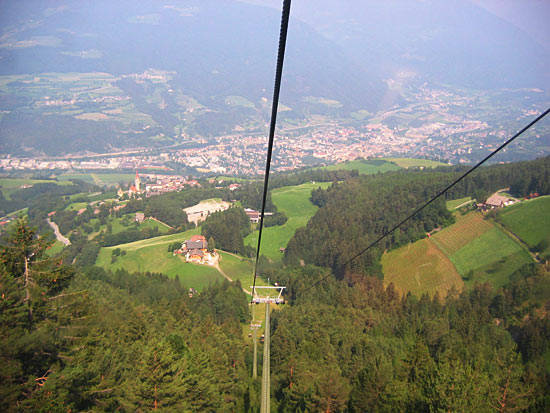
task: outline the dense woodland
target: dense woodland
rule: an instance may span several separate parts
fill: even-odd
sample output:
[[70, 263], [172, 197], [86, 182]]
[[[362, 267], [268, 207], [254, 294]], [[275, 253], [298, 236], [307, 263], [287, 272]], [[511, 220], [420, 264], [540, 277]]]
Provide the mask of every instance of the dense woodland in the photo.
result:
[[208, 216], [201, 227], [202, 234], [209, 240], [214, 240], [216, 247], [226, 251], [240, 254], [246, 256], [252, 256], [255, 252], [249, 247], [245, 247], [244, 243], [244, 239], [251, 231], [251, 226], [250, 221], [242, 207], [232, 207], [225, 211], [216, 212]]
[[[495, 291], [487, 284], [479, 285], [469, 292], [452, 292], [444, 301], [439, 297], [400, 297], [391, 285], [385, 289], [379, 279], [355, 274], [338, 281], [327, 269], [308, 266], [277, 271], [274, 279], [289, 286], [288, 305], [273, 311], [271, 356], [273, 412], [447, 411], [515, 411], [546, 412], [550, 407], [550, 371], [547, 360], [550, 353], [550, 324], [548, 318], [550, 290], [550, 271], [543, 265], [532, 264], [514, 274], [512, 284]], [[78, 270], [43, 255], [48, 243], [21, 220], [1, 250], [0, 350], [0, 408], [4, 411], [160, 411], [255, 412], [258, 408], [259, 382], [251, 379], [251, 344], [243, 333], [242, 324], [250, 321], [247, 299], [238, 283], [216, 284], [190, 298], [178, 279], [169, 279], [160, 274], [107, 273], [96, 266]], [[329, 275], [320, 286], [313, 284]]]

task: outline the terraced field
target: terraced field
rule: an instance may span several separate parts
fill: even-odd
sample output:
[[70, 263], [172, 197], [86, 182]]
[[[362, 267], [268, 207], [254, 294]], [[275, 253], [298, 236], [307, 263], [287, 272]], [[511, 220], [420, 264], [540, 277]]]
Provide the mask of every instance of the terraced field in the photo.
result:
[[456, 223], [433, 235], [431, 238], [444, 253], [449, 256], [455, 253], [462, 248], [494, 227], [490, 221], [484, 219], [483, 215], [478, 212], [472, 212], [466, 215], [456, 215]]
[[458, 291], [462, 290], [464, 283], [452, 263], [440, 249], [430, 239], [424, 239], [384, 254], [382, 261], [384, 276], [384, 284], [393, 283], [398, 291], [405, 295], [409, 291], [418, 296], [427, 293], [433, 296], [437, 290], [443, 297], [454, 286]]
[[421, 240], [407, 246], [391, 251], [383, 256], [382, 261], [385, 285], [393, 282], [397, 289], [403, 293], [410, 291], [418, 296], [424, 293], [432, 294], [439, 291], [442, 296], [453, 286], [460, 290], [464, 285], [464, 278], [467, 286], [480, 282], [490, 282], [495, 288], [506, 284], [513, 273], [522, 266], [533, 261], [527, 251], [517, 242], [479, 212], [472, 212], [464, 216], [456, 214], [456, 223], [436, 233], [430, 238]]

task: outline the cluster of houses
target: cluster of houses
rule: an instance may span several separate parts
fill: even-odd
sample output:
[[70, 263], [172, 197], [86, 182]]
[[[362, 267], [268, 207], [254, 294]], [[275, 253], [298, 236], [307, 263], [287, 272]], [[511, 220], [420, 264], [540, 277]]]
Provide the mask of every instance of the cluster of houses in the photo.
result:
[[218, 258], [218, 253], [208, 251], [208, 243], [206, 239], [203, 235], [195, 235], [183, 242], [181, 248], [174, 251], [173, 255], [180, 255], [185, 256], [186, 262], [192, 262], [198, 264], [216, 265]]
[[118, 197], [122, 198], [126, 195], [130, 198], [134, 198], [143, 195], [147, 197], [159, 195], [170, 192], [181, 191], [185, 186], [192, 187], [201, 187], [201, 184], [196, 180], [186, 180], [184, 177], [175, 175], [145, 175], [146, 178], [155, 180], [155, 182], [147, 183], [143, 186], [138, 172], [136, 169], [136, 175], [133, 183], [126, 192], [119, 186], [117, 193]]

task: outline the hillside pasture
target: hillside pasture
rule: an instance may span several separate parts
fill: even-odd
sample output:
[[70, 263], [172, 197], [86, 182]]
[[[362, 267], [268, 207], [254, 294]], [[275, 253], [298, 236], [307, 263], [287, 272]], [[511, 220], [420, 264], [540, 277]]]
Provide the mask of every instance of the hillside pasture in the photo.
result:
[[[470, 272], [480, 268], [489, 266], [511, 255], [524, 251], [520, 245], [513, 240], [497, 227], [494, 227], [476, 238], [460, 249], [449, 256], [460, 275], [465, 276]], [[525, 263], [530, 262], [530, 256], [525, 251], [526, 257]]]
[[[467, 288], [478, 282], [489, 282], [497, 289], [508, 282], [512, 273], [522, 266], [533, 261], [528, 252], [517, 242], [479, 212], [471, 212], [465, 215], [456, 215], [456, 223], [434, 234], [428, 239], [424, 239], [384, 254], [382, 261], [385, 285], [393, 282], [397, 289], [403, 293], [410, 291], [414, 294], [433, 293], [436, 289], [443, 295], [453, 285], [462, 287], [465, 278]], [[456, 277], [460, 277], [460, 282], [456, 281]]]
[[65, 210], [72, 211], [77, 211], [79, 210], [87, 207], [88, 203], [84, 202], [78, 202], [76, 203], [72, 203], [68, 205], [65, 209]]
[[[172, 278], [178, 275], [183, 285], [200, 290], [214, 282], [223, 280], [222, 275], [213, 267], [188, 263], [180, 256], [174, 256], [172, 252], [167, 250], [170, 243], [181, 242], [200, 232], [197, 228], [181, 233], [158, 237], [112, 247], [105, 247], [100, 250], [96, 265], [112, 271], [122, 268], [130, 272], [151, 272], [162, 273]], [[115, 262], [112, 262], [112, 253], [117, 247], [126, 252], [125, 256], [118, 256]]]
[[535, 247], [541, 240], [550, 238], [550, 196], [545, 196], [536, 199], [528, 200], [504, 209], [499, 214], [505, 226], [524, 241], [530, 247]]
[[465, 281], [466, 286], [471, 287], [478, 283], [483, 283], [488, 282], [495, 288], [500, 288], [508, 283], [512, 274], [521, 267], [533, 261], [529, 255], [525, 250], [522, 250], [500, 259], [487, 265], [477, 268], [472, 271], [472, 277]]
[[401, 294], [406, 294], [410, 291], [413, 295], [420, 296], [425, 293], [433, 296], [437, 291], [444, 297], [453, 286], [460, 291], [463, 287], [463, 281], [451, 262], [441, 250], [429, 239], [423, 239], [416, 242], [384, 254], [381, 261], [384, 275], [384, 283], [387, 287], [391, 282]]
[[[279, 188], [272, 191], [272, 198], [279, 211], [285, 212], [289, 220], [283, 225], [263, 229], [262, 242], [260, 253], [273, 260], [278, 261], [282, 259], [281, 247], [285, 248], [288, 242], [298, 228], [305, 226], [311, 217], [315, 214], [317, 207], [311, 203], [309, 199], [313, 190], [320, 187], [324, 189], [328, 188], [332, 184], [328, 183], [307, 183], [302, 185]], [[245, 244], [256, 248], [257, 244], [258, 231], [254, 231], [245, 238]]]
[[[252, 260], [248, 258], [240, 257], [236, 255], [218, 250], [216, 250], [220, 256], [219, 265], [222, 271], [234, 281], [239, 280], [243, 288], [250, 291], [250, 288], [253, 284], [253, 269]], [[268, 285], [262, 278], [258, 277], [256, 281], [256, 285]]]
[[378, 159], [369, 159], [371, 160], [357, 159], [359, 160], [349, 161], [342, 163], [327, 166], [321, 168], [329, 171], [340, 170], [344, 170], [348, 171], [357, 170], [361, 174], [375, 174], [379, 172], [383, 173], [384, 172], [393, 171], [401, 169], [401, 167], [392, 162], [386, 160]]
[[61, 181], [67, 181], [75, 179], [76, 180], [80, 180], [87, 183], [91, 184], [95, 183], [94, 179], [91, 174], [82, 174], [77, 173], [73, 174], [62, 174], [57, 177]]
[[13, 193], [23, 188], [23, 186], [39, 184], [40, 183], [52, 183], [63, 186], [68, 185], [72, 185], [73, 183], [69, 181], [44, 180], [36, 179], [9, 178], [8, 178], [2, 178], [0, 181], [0, 190], [6, 199], [10, 200]]
[[472, 197], [466, 197], [458, 199], [446, 201], [446, 205], [447, 209], [451, 211], [458, 208], [459, 206], [464, 205], [471, 202], [472, 201]]

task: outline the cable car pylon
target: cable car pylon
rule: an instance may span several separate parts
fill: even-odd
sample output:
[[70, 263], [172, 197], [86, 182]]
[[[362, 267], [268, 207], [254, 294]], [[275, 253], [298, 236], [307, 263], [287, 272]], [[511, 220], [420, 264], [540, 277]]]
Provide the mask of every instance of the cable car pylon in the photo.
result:
[[[262, 377], [261, 396], [260, 413], [270, 413], [270, 304], [284, 304], [285, 300], [282, 296], [282, 292], [287, 287], [281, 286], [251, 286], [252, 290], [252, 303], [256, 304], [265, 303], [265, 316], [264, 349], [263, 360]], [[259, 296], [257, 289], [267, 290], [265, 296]], [[275, 297], [269, 295], [269, 290], [274, 290], [278, 291], [278, 295]]]
[[257, 332], [260, 327], [261, 329], [261, 321], [255, 320], [255, 309], [254, 311], [255, 306], [252, 306], [252, 319], [250, 327], [251, 331], [252, 329], [253, 341], [253, 372], [252, 376], [255, 380], [257, 377]]

